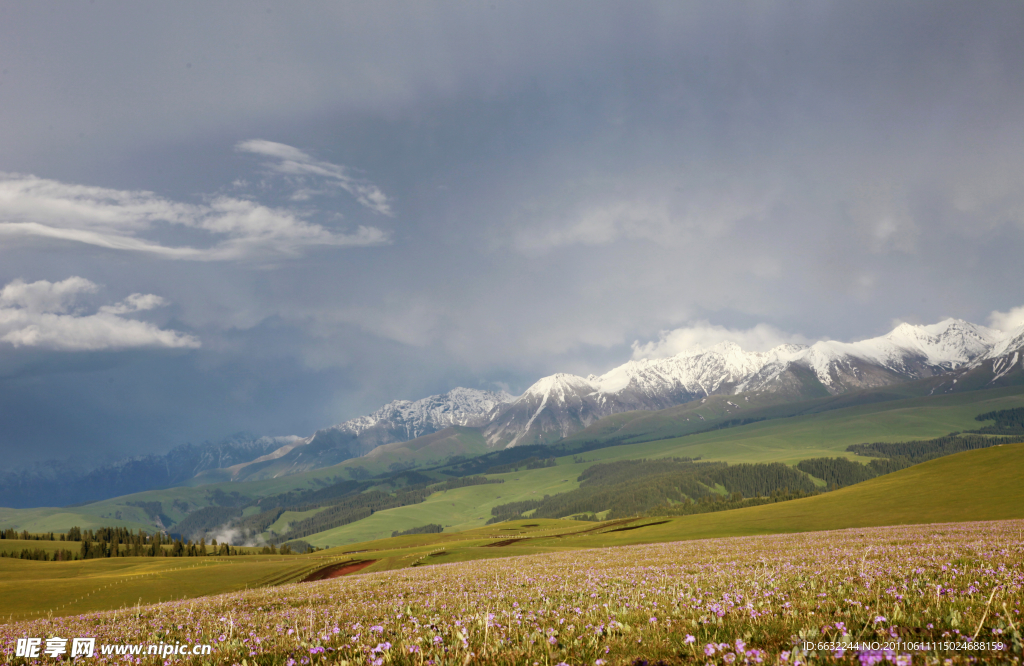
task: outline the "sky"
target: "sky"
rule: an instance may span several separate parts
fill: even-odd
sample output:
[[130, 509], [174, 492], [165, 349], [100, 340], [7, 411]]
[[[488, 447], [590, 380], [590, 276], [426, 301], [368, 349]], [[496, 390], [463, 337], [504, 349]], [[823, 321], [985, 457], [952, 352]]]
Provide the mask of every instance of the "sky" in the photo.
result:
[[822, 339], [854, 340], [884, 334], [900, 322], [927, 324], [952, 316], [1000, 328], [1024, 323], [1024, 8], [1013, 2], [372, 2], [52, 2], [0, 3], [0, 450], [7, 466], [68, 457], [90, 464], [246, 433], [304, 436], [397, 399], [413, 400], [460, 386], [517, 392], [551, 372], [600, 373], [639, 355], [730, 339], [751, 348]]

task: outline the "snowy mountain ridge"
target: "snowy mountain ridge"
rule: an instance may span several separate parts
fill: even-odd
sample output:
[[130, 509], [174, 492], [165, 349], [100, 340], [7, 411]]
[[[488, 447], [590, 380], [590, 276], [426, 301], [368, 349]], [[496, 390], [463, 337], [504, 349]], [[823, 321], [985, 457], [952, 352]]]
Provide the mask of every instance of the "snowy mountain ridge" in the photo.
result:
[[405, 432], [407, 438], [411, 439], [452, 426], [482, 426], [495, 408], [515, 400], [513, 396], [507, 393], [457, 387], [446, 393], [427, 397], [416, 401], [398, 400], [391, 402], [369, 415], [358, 417], [330, 427], [357, 435], [386, 423]]
[[[528, 441], [544, 441], [547, 432], [562, 438], [611, 413], [639, 409], [660, 409], [716, 394], [734, 394], [746, 392], [798, 392], [804, 384], [800, 370], [809, 371], [825, 390], [836, 395], [850, 389], [880, 386], [977, 367], [993, 359], [993, 373], [1000, 378], [1016, 366], [1024, 355], [1024, 326], [1008, 334], [958, 319], [948, 319], [932, 325], [901, 324], [886, 335], [850, 343], [826, 340], [807, 345], [784, 344], [763, 352], [746, 351], [733, 342], [686, 349], [670, 357], [632, 360], [601, 375], [579, 376], [561, 373], [540, 379], [506, 407], [485, 429], [489, 443], [511, 446]], [[540, 430], [530, 437], [526, 434], [532, 429]]]

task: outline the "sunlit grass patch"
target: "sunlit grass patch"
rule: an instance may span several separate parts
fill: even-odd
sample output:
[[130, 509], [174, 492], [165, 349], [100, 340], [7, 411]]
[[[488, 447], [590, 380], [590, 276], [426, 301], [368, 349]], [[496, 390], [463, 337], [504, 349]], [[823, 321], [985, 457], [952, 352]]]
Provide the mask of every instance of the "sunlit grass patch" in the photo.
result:
[[[880, 655], [804, 648], [806, 642], [926, 642], [939, 646], [923, 650], [896, 649], [891, 659], [1014, 661], [1021, 659], [1021, 604], [1024, 599], [1024, 521], [1012, 521], [850, 529], [843, 531], [719, 539], [573, 551], [403, 569], [312, 583], [255, 590], [92, 615], [11, 624], [0, 628], [0, 644], [12, 657], [15, 636], [96, 636], [99, 643], [189, 642], [214, 644], [214, 663], [286, 664], [530, 664], [632, 664], [636, 662], [791, 663], [826, 660], [853, 663]], [[949, 650], [940, 644], [970, 637], [1006, 646], [1004, 650]]]

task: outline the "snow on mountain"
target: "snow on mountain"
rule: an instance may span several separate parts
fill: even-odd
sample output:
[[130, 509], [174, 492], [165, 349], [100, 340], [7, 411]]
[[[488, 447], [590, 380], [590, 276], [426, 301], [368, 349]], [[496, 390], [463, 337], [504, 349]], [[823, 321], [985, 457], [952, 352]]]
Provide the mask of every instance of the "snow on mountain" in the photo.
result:
[[316, 431], [313, 435], [298, 442], [293, 442], [257, 460], [232, 467], [228, 471], [233, 479], [272, 478], [333, 465], [349, 459], [363, 456], [381, 445], [407, 441], [437, 432], [451, 426], [479, 427], [488, 423], [502, 406], [511, 401], [514, 397], [506, 393], [463, 388], [456, 388], [448, 392], [415, 401], [398, 400], [391, 402], [369, 415], [359, 417]]
[[462, 426], [477, 426], [485, 423], [489, 414], [497, 407], [514, 399], [509, 393], [462, 388], [458, 387], [444, 394], [432, 396], [416, 401], [397, 400], [387, 404], [370, 415], [358, 417], [332, 427], [358, 435], [368, 430], [386, 425], [389, 429], [401, 432], [404, 439], [411, 439], [455, 425]]
[[602, 417], [625, 411], [663, 409], [718, 394], [769, 392], [794, 399], [825, 390], [835, 394], [858, 388], [874, 387], [956, 371], [963, 372], [990, 360], [991, 374], [1001, 376], [1024, 363], [1024, 327], [1008, 335], [955, 318], [923, 327], [903, 323], [886, 335], [856, 342], [820, 341], [811, 345], [783, 344], [767, 351], [746, 351], [732, 341], [689, 349], [667, 358], [632, 360], [601, 375], [579, 376], [562, 372], [539, 379], [518, 398], [505, 393], [462, 388], [415, 401], [395, 400], [372, 413], [318, 431], [308, 438], [293, 441], [250, 462], [235, 465], [228, 470], [233, 478], [263, 478], [323, 467], [364, 455], [380, 446], [429, 435], [450, 426], [481, 427], [490, 447], [552, 442], [582, 430]]
[[999, 358], [1011, 354], [1024, 351], [1024, 324], [1006, 334], [996, 341], [984, 358], [989, 359]]
[[[785, 344], [764, 352], [747, 352], [731, 341], [704, 348], [692, 348], [667, 358], [632, 360], [602, 375], [581, 376], [558, 374], [543, 378], [498, 413], [484, 430], [491, 445], [511, 445], [548, 441], [572, 434], [606, 415], [623, 411], [662, 409], [711, 395], [766, 391], [799, 394], [805, 387], [799, 369], [807, 369], [828, 392], [835, 393], [933, 376], [961, 368], [987, 355], [1000, 340], [999, 332], [954, 318], [923, 327], [903, 323], [886, 335], [857, 342], [820, 341], [809, 346]], [[1024, 348], [1024, 331], [1016, 344]]]
[[959, 368], [985, 355], [1000, 337], [997, 331], [957, 319], [948, 319], [933, 325], [917, 326], [903, 323], [886, 335], [853, 343], [830, 341], [816, 342], [792, 360], [813, 370], [819, 381], [837, 393], [844, 388], [878, 385], [892, 382], [863, 380], [863, 376], [883, 376], [887, 373], [895, 374], [901, 381], [930, 376]]

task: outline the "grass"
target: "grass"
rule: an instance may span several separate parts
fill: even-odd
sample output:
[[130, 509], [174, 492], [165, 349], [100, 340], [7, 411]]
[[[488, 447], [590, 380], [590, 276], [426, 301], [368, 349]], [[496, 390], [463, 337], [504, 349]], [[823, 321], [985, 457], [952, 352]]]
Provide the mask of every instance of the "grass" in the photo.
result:
[[[28, 660], [12, 657], [17, 637], [95, 636], [98, 651], [109, 645], [212, 644], [212, 657], [176, 657], [177, 663], [249, 663], [264, 666], [337, 663], [403, 666], [489, 664], [719, 664], [878, 663], [887, 657], [890, 663], [1020, 663], [1022, 653], [1019, 609], [1024, 597], [1024, 544], [1018, 538], [1023, 521], [881, 528], [642, 545], [379, 572], [302, 585], [244, 591], [196, 600], [77, 617], [49, 618], [0, 626], [0, 656], [19, 666]], [[853, 648], [840, 655], [818, 644], [835, 643], [900, 643], [888, 656], [878, 648]], [[985, 647], [949, 646], [947, 641], [985, 640]]]
[[76, 553], [80, 551], [82, 543], [73, 541], [59, 541], [39, 540], [31, 539], [27, 540], [17, 539], [0, 539], [0, 552], [20, 554], [23, 549], [34, 550], [41, 550], [51, 554], [60, 550], [66, 550]]
[[795, 417], [759, 422], [748, 425], [665, 440], [617, 446], [589, 451], [581, 455], [585, 462], [575, 463], [572, 455], [558, 458], [556, 467], [488, 476], [505, 480], [504, 484], [473, 486], [431, 496], [425, 503], [378, 512], [364, 520], [303, 538], [320, 548], [382, 538], [394, 531], [430, 523], [443, 524], [447, 530], [459, 531], [481, 526], [490, 518], [490, 509], [500, 504], [537, 498], [578, 488], [577, 476], [595, 462], [664, 457], [690, 457], [731, 463], [754, 462], [782, 462], [793, 464], [810, 457], [845, 457], [863, 462], [864, 458], [844, 451], [851, 444], [875, 441], [902, 441], [935, 437], [981, 426], [973, 417], [980, 413], [1024, 405], [1024, 389], [1016, 388], [911, 399], [861, 405]]
[[233, 557], [175, 558], [125, 557], [59, 562], [45, 562], [0, 558], [0, 618], [19, 619], [52, 615], [70, 615], [176, 599], [185, 599], [293, 581], [302, 575], [331, 561], [331, 556], [270, 556], [246, 555]]
[[[651, 517], [625, 521], [629, 526], [650, 525], [620, 532], [623, 521], [600, 523], [522, 519], [451, 534], [418, 535], [417, 548], [428, 550], [444, 547], [444, 554], [432, 556], [431, 563], [462, 561], [481, 558], [657, 542], [814, 531], [878, 526], [1024, 518], [1024, 443], [1003, 445], [944, 457], [832, 492], [808, 498], [729, 511], [674, 517]], [[343, 550], [375, 551], [382, 562], [373, 570], [383, 570], [398, 562], [386, 563], [397, 541], [386, 539], [352, 545]], [[508, 534], [532, 536], [501, 547], [493, 547], [494, 540]], [[523, 526], [542, 523], [542, 529]]]
[[[47, 613], [68, 614], [212, 594], [286, 582], [327, 563], [361, 560], [375, 560], [365, 573], [417, 568], [425, 565], [595, 549], [636, 544], [858, 528], [867, 529], [876, 526], [1024, 518], [1024, 444], [1010, 444], [945, 457], [843, 489], [805, 499], [724, 512], [667, 518], [651, 517], [601, 523], [524, 519], [457, 532], [390, 537], [327, 550], [306, 556], [255, 556], [192, 558], [117, 558], [60, 563], [0, 559], [0, 614], [16, 617], [40, 617]], [[485, 487], [475, 486], [449, 491], [448, 495]]]

